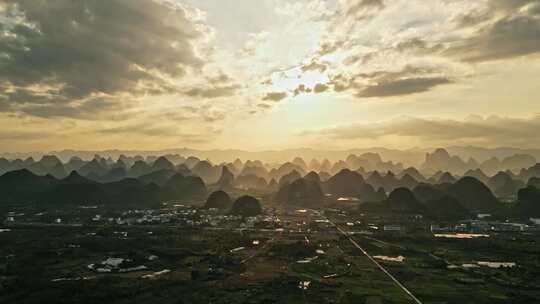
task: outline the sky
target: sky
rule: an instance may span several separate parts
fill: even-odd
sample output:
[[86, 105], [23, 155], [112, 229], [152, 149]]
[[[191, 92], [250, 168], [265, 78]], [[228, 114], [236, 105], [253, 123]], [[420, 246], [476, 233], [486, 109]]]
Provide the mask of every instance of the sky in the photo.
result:
[[490, 147], [508, 146], [540, 149], [540, 0], [528, 0], [221, 0], [0, 0], [0, 152], [46, 151], [63, 149], [100, 150], [109, 149], [154, 150], [176, 148], [265, 150], [295, 148], [344, 149], [373, 147], [408, 148], [459, 145]]

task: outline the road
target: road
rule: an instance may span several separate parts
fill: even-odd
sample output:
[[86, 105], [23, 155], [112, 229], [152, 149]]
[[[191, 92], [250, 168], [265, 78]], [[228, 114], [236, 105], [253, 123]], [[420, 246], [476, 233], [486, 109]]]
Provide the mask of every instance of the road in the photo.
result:
[[365, 250], [345, 231], [337, 225], [332, 221], [319, 213], [320, 216], [324, 218], [340, 232], [344, 236], [350, 241], [352, 245], [358, 249], [373, 263], [384, 273], [404, 292], [417, 304], [424, 304], [408, 289], [396, 278], [385, 268], [377, 261]]

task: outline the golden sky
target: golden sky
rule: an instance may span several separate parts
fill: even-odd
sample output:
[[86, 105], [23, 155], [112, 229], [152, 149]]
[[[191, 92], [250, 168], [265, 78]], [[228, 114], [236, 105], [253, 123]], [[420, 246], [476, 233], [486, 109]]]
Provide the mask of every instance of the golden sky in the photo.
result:
[[540, 109], [540, 2], [536, 0], [244, 0], [79, 0], [0, 0], [0, 151], [56, 150], [66, 148], [96, 150], [113, 148], [147, 150], [181, 147], [255, 150], [306, 147], [332, 149], [381, 146], [400, 149], [452, 145], [539, 147]]

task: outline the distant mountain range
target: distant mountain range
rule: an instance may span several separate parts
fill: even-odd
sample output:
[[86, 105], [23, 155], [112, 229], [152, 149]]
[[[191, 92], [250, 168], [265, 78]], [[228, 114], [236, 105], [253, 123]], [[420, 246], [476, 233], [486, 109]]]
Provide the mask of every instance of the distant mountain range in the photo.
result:
[[0, 174], [25, 169], [39, 176], [49, 175], [57, 179], [64, 179], [73, 171], [90, 180], [101, 183], [113, 183], [129, 178], [135, 178], [161, 186], [172, 176], [177, 173], [187, 176], [198, 176], [208, 185], [218, 184], [222, 189], [236, 188], [246, 190], [277, 190], [286, 183], [290, 183], [304, 176], [310, 176], [324, 182], [328, 181], [328, 186], [337, 194], [353, 196], [355, 191], [347, 190], [355, 187], [342, 182], [343, 175], [349, 175], [366, 181], [373, 189], [366, 197], [380, 197], [376, 191], [382, 188], [386, 193], [401, 187], [411, 188], [419, 183], [440, 184], [450, 184], [465, 176], [473, 177], [485, 184], [499, 197], [511, 199], [517, 195], [517, 191], [530, 183], [531, 179], [540, 177], [540, 165], [533, 156], [522, 154], [511, 155], [503, 159], [492, 157], [482, 162], [472, 158], [465, 161], [459, 156], [451, 155], [447, 150], [440, 148], [425, 154], [425, 161], [418, 167], [405, 167], [402, 163], [384, 160], [380, 154], [371, 152], [358, 155], [350, 154], [344, 160], [331, 161], [327, 159], [312, 159], [308, 161], [298, 157], [283, 163], [267, 163], [260, 160], [251, 160], [243, 161], [238, 158], [231, 162], [214, 163], [191, 156], [172, 154], [161, 156], [121, 155], [116, 159], [96, 155], [89, 161], [75, 155], [65, 162], [55, 155], [44, 155], [38, 161], [31, 157], [24, 159], [12, 159], [0, 158]]
[[[0, 203], [17, 204], [21, 203], [56, 204], [86, 204], [141, 205], [192, 199], [199, 200], [205, 199], [210, 191], [232, 191], [236, 193], [260, 193], [284, 205], [308, 207], [316, 207], [343, 199], [355, 201], [360, 204], [361, 210], [373, 212], [422, 214], [436, 219], [453, 219], [467, 217], [475, 213], [506, 214], [524, 216], [538, 216], [540, 193], [537, 188], [540, 183], [540, 164], [521, 169], [517, 175], [508, 169], [489, 176], [480, 169], [469, 169], [463, 176], [440, 170], [431, 175], [425, 175], [414, 167], [405, 168], [391, 162], [384, 162], [377, 153], [359, 155], [353, 155], [333, 163], [328, 160], [307, 162], [300, 158], [281, 164], [269, 165], [259, 161], [242, 161], [238, 159], [233, 162], [216, 164], [193, 157], [172, 156], [148, 157], [121, 155], [116, 161], [98, 156], [86, 161], [75, 157], [64, 163], [57, 156], [45, 155], [38, 162], [31, 158], [14, 160], [0, 159], [0, 169], [4, 172], [0, 177]], [[427, 155], [423, 167], [448, 166], [458, 166], [461, 171], [474, 162], [464, 162], [442, 149]], [[209, 206], [230, 206], [231, 210], [248, 210], [246, 214], [259, 212], [254, 203], [233, 204], [221, 193]], [[508, 165], [527, 164], [533, 159], [525, 157], [510, 157], [498, 163]], [[502, 203], [501, 199], [517, 202], [512, 209]], [[377, 169], [394, 169], [379, 172]]]
[[[236, 149], [216, 150], [201, 150], [186, 148], [156, 150], [152, 151], [146, 150], [112, 150], [94, 151], [68, 150], [44, 152], [6, 153], [0, 153], [0, 157], [11, 159], [24, 159], [31, 157], [38, 159], [45, 155], [55, 155], [60, 159], [65, 162], [75, 156], [85, 160], [92, 160], [96, 154], [106, 158], [118, 159], [121, 155], [130, 156], [140, 156], [145, 157], [159, 155], [171, 155], [194, 156], [201, 159], [208, 159], [215, 163], [226, 162], [231, 162], [238, 158], [244, 160], [258, 160], [268, 163], [279, 163], [299, 157], [310, 160], [315, 159], [322, 160], [326, 158], [332, 161], [344, 160], [350, 155], [359, 155], [369, 153], [377, 153], [381, 158], [402, 163], [406, 166], [418, 166], [424, 162], [426, 153], [432, 152], [436, 148], [418, 148], [406, 150], [389, 149], [380, 147], [364, 148], [342, 150], [322, 150], [306, 148], [279, 150], [255, 151], [248, 151]], [[502, 147], [498, 148], [488, 148], [469, 146], [451, 146], [444, 149], [450, 153], [466, 160], [473, 158], [480, 162], [485, 161], [493, 157], [503, 159], [517, 154], [528, 155], [540, 160], [540, 149], [526, 149]]]

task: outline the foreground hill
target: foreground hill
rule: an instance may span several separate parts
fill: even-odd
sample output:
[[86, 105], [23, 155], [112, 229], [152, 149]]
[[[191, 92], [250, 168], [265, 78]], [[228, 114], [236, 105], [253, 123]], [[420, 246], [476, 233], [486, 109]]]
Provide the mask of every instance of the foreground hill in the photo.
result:
[[0, 203], [36, 203], [59, 204], [127, 204], [134, 205], [139, 204], [158, 203], [164, 201], [201, 198], [206, 195], [206, 187], [201, 178], [194, 176], [184, 176], [178, 173], [166, 178], [167, 174], [160, 175], [156, 180], [164, 183], [160, 185], [153, 182], [151, 177], [140, 180], [132, 178], [126, 178], [119, 181], [107, 183], [98, 183], [82, 176], [78, 172], [73, 172], [65, 178], [60, 180], [50, 176], [38, 176], [25, 169], [10, 172], [0, 176], [0, 193], [1, 191]]

